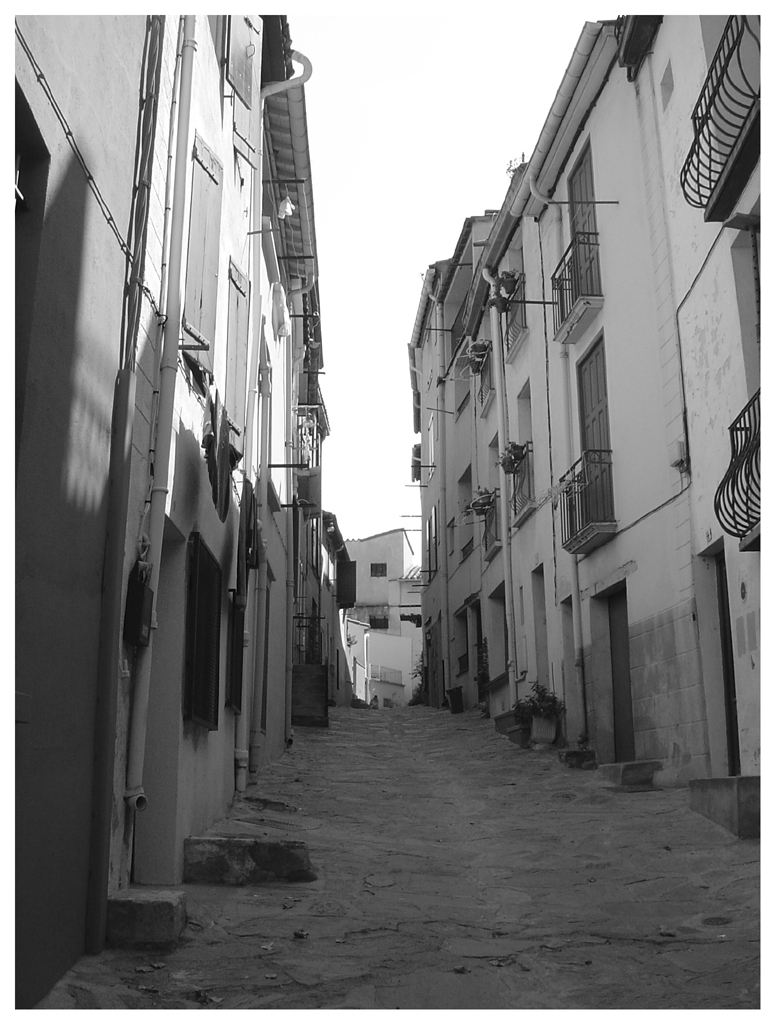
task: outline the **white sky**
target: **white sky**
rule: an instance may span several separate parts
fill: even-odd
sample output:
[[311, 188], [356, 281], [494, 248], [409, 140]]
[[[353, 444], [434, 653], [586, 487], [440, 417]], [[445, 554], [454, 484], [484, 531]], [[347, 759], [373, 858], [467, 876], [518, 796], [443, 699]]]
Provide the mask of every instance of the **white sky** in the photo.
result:
[[[336, 514], [344, 538], [357, 538], [400, 527], [416, 530], [421, 520], [402, 517], [419, 513], [419, 489], [410, 485], [411, 447], [421, 439], [413, 431], [411, 391], [407, 350], [421, 296], [422, 277], [430, 264], [451, 256], [466, 217], [500, 208], [509, 184], [506, 168], [512, 158], [530, 157], [586, 18], [564, 13], [514, 4], [502, 9], [489, 5], [451, 5], [443, 17], [421, 14], [287, 14], [293, 46], [311, 60], [314, 72], [305, 87], [316, 223], [325, 376], [320, 379], [332, 430], [323, 447], [323, 508]], [[409, 534], [419, 563], [421, 533]], [[587, 14], [586, 21], [616, 17]]]

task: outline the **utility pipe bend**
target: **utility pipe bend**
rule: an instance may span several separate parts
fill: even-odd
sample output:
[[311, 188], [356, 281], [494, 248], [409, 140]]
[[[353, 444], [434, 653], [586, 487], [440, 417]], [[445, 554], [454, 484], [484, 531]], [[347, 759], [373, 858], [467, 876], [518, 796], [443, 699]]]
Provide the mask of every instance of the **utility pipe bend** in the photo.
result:
[[260, 96], [262, 101], [268, 96], [277, 94], [302, 85], [311, 77], [313, 68], [310, 59], [298, 51], [293, 50], [291, 54], [291, 58], [294, 62], [302, 64], [303, 70], [301, 75], [288, 80], [271, 83], [261, 89]]

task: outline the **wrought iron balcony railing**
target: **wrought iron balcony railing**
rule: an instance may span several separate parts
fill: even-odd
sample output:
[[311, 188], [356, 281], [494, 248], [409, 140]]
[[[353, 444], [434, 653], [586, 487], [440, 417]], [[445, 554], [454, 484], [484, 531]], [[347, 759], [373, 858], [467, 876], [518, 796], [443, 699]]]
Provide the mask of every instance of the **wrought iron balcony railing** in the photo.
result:
[[725, 532], [740, 539], [745, 537], [760, 523], [761, 483], [760, 458], [760, 394], [758, 390], [729, 428], [731, 452], [731, 462], [715, 494], [714, 509], [718, 520]]
[[[760, 42], [749, 17], [737, 15], [729, 18], [692, 116], [694, 140], [680, 175], [680, 182], [685, 198], [690, 205], [706, 209], [706, 220], [723, 220], [731, 210], [759, 155]], [[736, 187], [729, 179], [735, 167], [739, 170]], [[732, 194], [723, 198], [719, 196], [727, 183]]]
[[516, 287], [509, 299], [509, 308], [504, 339], [506, 354], [512, 349], [521, 335], [527, 329], [525, 294], [525, 273], [517, 273], [515, 277]]
[[577, 232], [563, 256], [552, 278], [552, 288], [554, 307], [554, 328], [556, 334], [568, 318], [576, 303], [581, 297], [602, 297], [599, 258], [599, 249], [598, 234], [590, 232]]
[[571, 553], [586, 553], [610, 540], [616, 528], [613, 503], [612, 468], [611, 451], [590, 449], [575, 463], [561, 481], [565, 486], [560, 495], [562, 546]]
[[518, 522], [535, 508], [535, 500], [533, 462], [533, 447], [532, 442], [528, 440], [525, 444], [525, 452], [514, 476], [514, 483], [512, 499], [512, 507], [514, 515]]
[[298, 664], [312, 664], [317, 665], [324, 664], [324, 655], [322, 638], [321, 617], [317, 617], [302, 615], [294, 615], [294, 645], [296, 649], [294, 662]]

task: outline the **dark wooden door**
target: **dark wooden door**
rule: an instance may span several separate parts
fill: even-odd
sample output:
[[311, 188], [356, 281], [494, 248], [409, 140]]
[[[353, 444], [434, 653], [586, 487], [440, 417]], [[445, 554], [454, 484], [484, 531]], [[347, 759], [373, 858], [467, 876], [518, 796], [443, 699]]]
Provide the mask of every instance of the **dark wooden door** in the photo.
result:
[[718, 603], [723, 677], [727, 744], [728, 772], [730, 776], [740, 775], [740, 759], [735, 676], [727, 576], [725, 556], [722, 550], [716, 557], [717, 595]]
[[579, 496], [580, 506], [578, 510], [580, 526], [592, 522], [606, 522], [612, 518], [611, 464], [608, 455], [610, 448], [609, 421], [604, 344], [600, 340], [579, 365], [579, 397], [582, 449], [587, 455], [585, 484]]
[[596, 295], [600, 293], [595, 199], [592, 169], [591, 150], [588, 146], [569, 179], [569, 205], [571, 237], [576, 243], [572, 269], [573, 291], [574, 297], [581, 295]]
[[635, 752], [629, 650], [629, 634], [626, 589], [623, 589], [610, 597], [608, 602], [613, 692], [614, 732], [614, 756], [616, 763], [635, 760]]

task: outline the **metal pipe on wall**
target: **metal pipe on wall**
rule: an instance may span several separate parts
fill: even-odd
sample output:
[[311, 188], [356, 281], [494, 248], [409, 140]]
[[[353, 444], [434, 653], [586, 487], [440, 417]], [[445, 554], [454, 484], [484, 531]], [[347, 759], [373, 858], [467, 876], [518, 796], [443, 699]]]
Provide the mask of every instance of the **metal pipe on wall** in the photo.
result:
[[143, 810], [148, 802], [143, 787], [143, 775], [154, 633], [167, 496], [177, 370], [178, 344], [181, 328], [182, 296], [183, 237], [188, 161], [188, 152], [194, 56], [196, 49], [196, 15], [186, 15], [184, 24], [175, 168], [175, 180], [170, 239], [169, 281], [170, 287], [165, 313], [164, 338], [160, 373], [153, 486], [151, 492], [149, 523], [149, 549], [148, 560], [151, 564], [151, 588], [155, 595], [149, 645], [139, 651], [131, 714], [125, 799], [132, 810]]
[[[509, 701], [512, 706], [517, 700], [516, 676], [517, 662], [514, 601], [507, 477], [503, 466], [499, 461], [499, 514], [502, 539], [502, 553], [508, 637], [506, 645]], [[500, 294], [498, 281], [487, 268], [483, 266], [482, 275], [490, 286], [490, 299], [489, 303], [493, 358], [496, 381], [496, 402], [499, 452], [505, 452], [508, 439], [507, 431], [504, 369], [501, 312], [505, 302]]]

